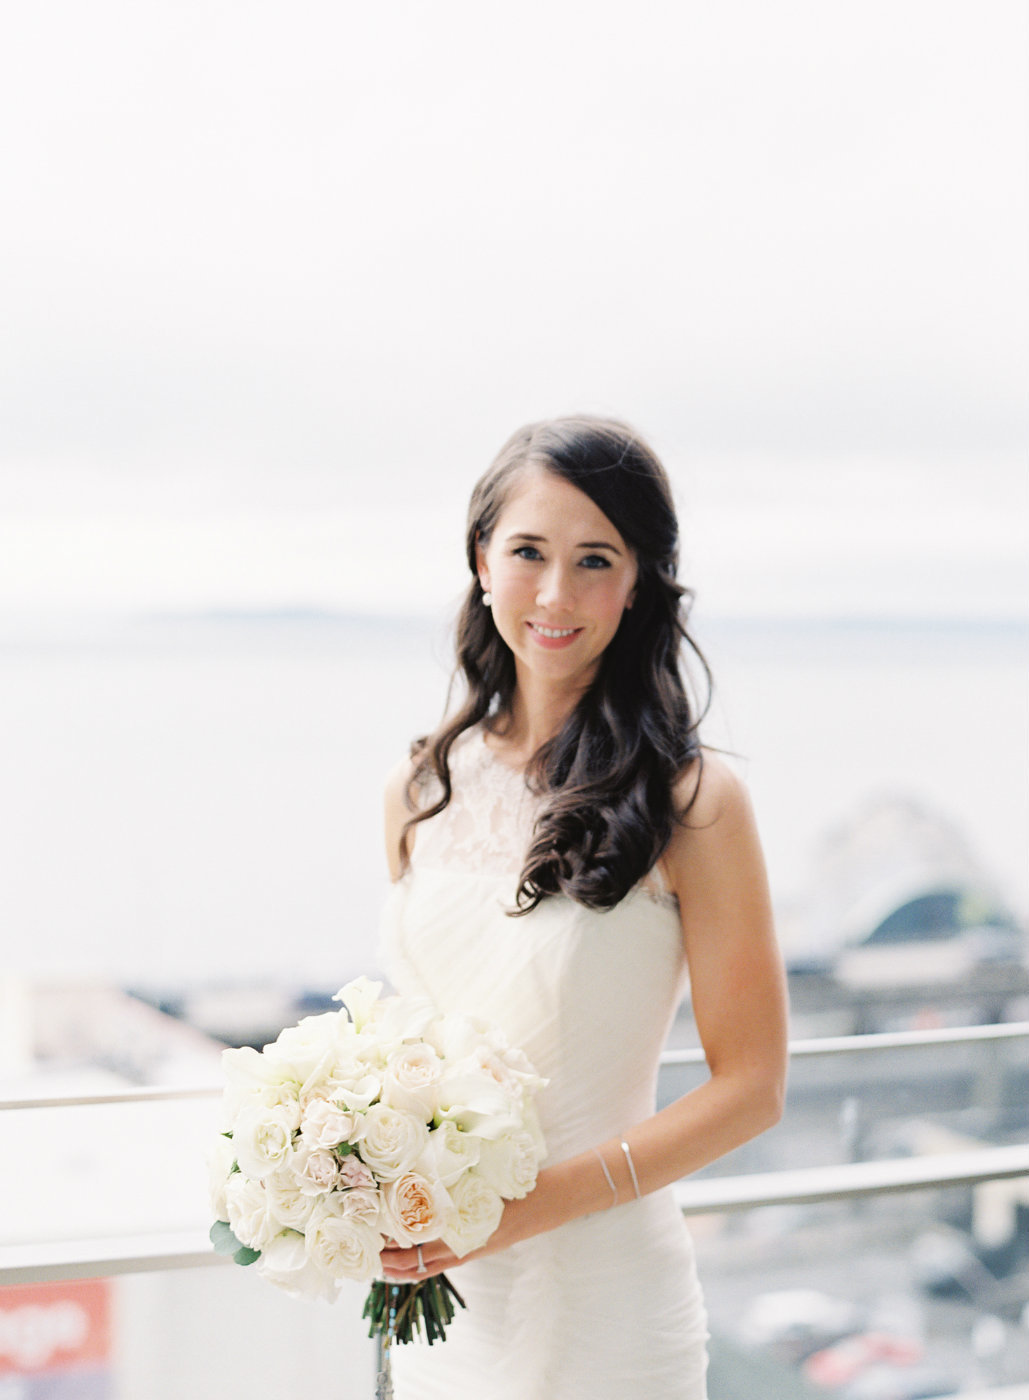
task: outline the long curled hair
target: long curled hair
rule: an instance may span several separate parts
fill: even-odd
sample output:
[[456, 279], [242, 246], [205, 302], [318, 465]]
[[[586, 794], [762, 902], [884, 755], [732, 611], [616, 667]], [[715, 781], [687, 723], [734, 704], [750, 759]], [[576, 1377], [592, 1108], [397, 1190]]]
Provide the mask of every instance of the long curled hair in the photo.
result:
[[[477, 547], [485, 548], [516, 483], [527, 468], [540, 468], [578, 487], [603, 512], [634, 553], [638, 572], [634, 600], [601, 658], [595, 678], [559, 731], [534, 754], [526, 774], [542, 802], [518, 884], [515, 913], [527, 913], [548, 896], [561, 893], [590, 908], [613, 908], [654, 867], [693, 800], [677, 811], [672, 788], [690, 762], [702, 763], [698, 726], [711, 695], [711, 672], [686, 627], [693, 594], [677, 582], [678, 527], [669, 481], [656, 455], [634, 431], [617, 421], [576, 415], [527, 425], [513, 434], [471, 493], [465, 542], [472, 578], [457, 621], [455, 680], [463, 679], [463, 703], [432, 733], [414, 741], [412, 791], [437, 780], [438, 800], [414, 813], [403, 829], [401, 856], [406, 861], [406, 834], [413, 826], [442, 812], [453, 796], [449, 756], [458, 737], [477, 723], [499, 733], [511, 716], [516, 680], [514, 657], [494, 625], [477, 573]], [[680, 665], [683, 643], [690, 649], [705, 680], [706, 696], [703, 711], [692, 700]]]

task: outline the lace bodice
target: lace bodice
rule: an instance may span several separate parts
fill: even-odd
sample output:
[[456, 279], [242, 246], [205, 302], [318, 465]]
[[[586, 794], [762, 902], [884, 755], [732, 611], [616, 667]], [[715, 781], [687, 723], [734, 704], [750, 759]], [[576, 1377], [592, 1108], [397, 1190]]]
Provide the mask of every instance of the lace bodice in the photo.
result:
[[[460, 736], [450, 754], [453, 795], [443, 813], [414, 828], [416, 859], [420, 865], [470, 873], [508, 874], [516, 879], [526, 857], [541, 799], [530, 789], [523, 773], [500, 760], [487, 745], [482, 729], [477, 727]], [[675, 896], [668, 891], [657, 866], [640, 883], [639, 889], [659, 902], [677, 906]]]
[[[450, 760], [453, 794], [442, 814], [414, 828], [418, 863], [472, 873], [517, 874], [524, 860], [540, 800], [531, 792], [523, 774], [500, 761], [488, 748], [481, 729], [476, 728], [460, 736], [452, 749]], [[427, 794], [434, 800], [437, 792]]]

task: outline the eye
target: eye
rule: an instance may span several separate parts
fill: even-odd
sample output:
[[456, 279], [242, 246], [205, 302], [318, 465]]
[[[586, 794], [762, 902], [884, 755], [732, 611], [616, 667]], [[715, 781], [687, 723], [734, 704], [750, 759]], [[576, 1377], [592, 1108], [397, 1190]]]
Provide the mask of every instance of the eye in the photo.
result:
[[524, 545], [514, 549], [513, 555], [528, 560], [538, 560], [542, 557], [536, 547], [531, 545]]
[[590, 569], [606, 569], [611, 567], [611, 561], [604, 556], [596, 554], [592, 554], [583, 557], [580, 561], [580, 566]]

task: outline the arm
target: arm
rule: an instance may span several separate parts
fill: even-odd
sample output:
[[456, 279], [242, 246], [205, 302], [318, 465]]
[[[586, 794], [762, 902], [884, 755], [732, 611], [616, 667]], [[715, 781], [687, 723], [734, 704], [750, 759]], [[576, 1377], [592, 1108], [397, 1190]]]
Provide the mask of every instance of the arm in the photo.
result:
[[[657, 1190], [711, 1162], [773, 1125], [781, 1114], [786, 1079], [787, 1027], [785, 979], [775, 939], [765, 868], [747, 790], [722, 761], [709, 756], [705, 761], [697, 799], [661, 861], [669, 886], [678, 896], [691, 983], [694, 1015], [711, 1075], [705, 1083], [626, 1133], [642, 1194]], [[593, 1150], [540, 1171], [535, 1190], [522, 1200], [507, 1202], [499, 1227], [481, 1253], [486, 1254], [616, 1203]], [[597, 1145], [617, 1188], [617, 1204], [633, 1199], [634, 1187], [618, 1138]], [[382, 1256], [388, 1278], [417, 1279], [416, 1251], [396, 1249]], [[422, 1248], [427, 1271], [433, 1274], [460, 1262], [438, 1241]], [[685, 806], [696, 778], [690, 773], [675, 795]]]
[[385, 840], [386, 855], [391, 881], [396, 882], [402, 873], [400, 850], [401, 833], [405, 824], [412, 814], [412, 809], [408, 804], [413, 766], [411, 758], [406, 758], [390, 771], [387, 779], [384, 796]]

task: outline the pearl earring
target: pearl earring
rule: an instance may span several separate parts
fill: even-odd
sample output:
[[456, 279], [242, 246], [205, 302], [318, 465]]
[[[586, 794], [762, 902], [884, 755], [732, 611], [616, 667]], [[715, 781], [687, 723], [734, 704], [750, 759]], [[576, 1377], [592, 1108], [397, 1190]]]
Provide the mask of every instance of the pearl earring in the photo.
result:
[[482, 601], [484, 606], [488, 608], [491, 607], [493, 601], [491, 592], [487, 590], [483, 592]]

